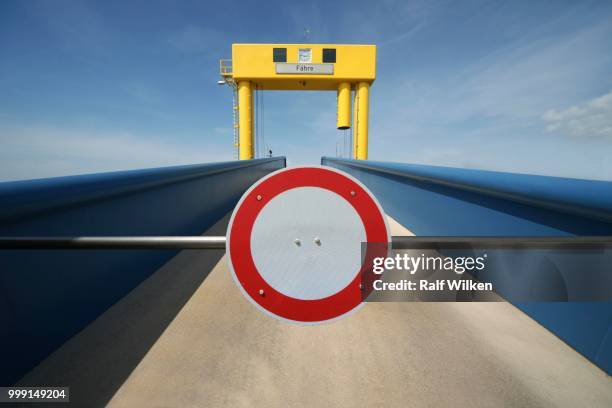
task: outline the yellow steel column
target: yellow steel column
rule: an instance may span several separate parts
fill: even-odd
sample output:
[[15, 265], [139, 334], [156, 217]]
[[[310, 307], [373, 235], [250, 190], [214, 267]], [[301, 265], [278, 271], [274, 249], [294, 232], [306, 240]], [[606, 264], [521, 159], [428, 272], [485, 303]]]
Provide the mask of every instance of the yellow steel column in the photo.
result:
[[252, 87], [250, 81], [240, 81], [238, 84], [239, 122], [239, 160], [248, 160], [253, 158], [253, 124], [252, 101]]
[[251, 123], [251, 159], [255, 158], [255, 151], [256, 139], [259, 135], [255, 134], [258, 132], [255, 117], [255, 111], [258, 107], [258, 104], [256, 100], [256, 84], [251, 89], [251, 119], [250, 117]]
[[369, 84], [366, 82], [359, 82], [357, 86], [358, 99], [357, 124], [357, 160], [367, 160], [368, 156], [368, 124], [369, 102]]
[[346, 129], [350, 128], [351, 104], [350, 98], [351, 94], [351, 90], [350, 83], [344, 82], [339, 84], [337, 95], [337, 129]]
[[352, 148], [353, 152], [352, 157], [353, 159], [357, 159], [358, 135], [358, 128], [357, 124], [358, 112], [358, 96], [357, 85], [355, 85], [355, 89], [353, 97], [353, 113], [352, 122], [353, 128], [352, 126], [353, 132], [353, 144]]

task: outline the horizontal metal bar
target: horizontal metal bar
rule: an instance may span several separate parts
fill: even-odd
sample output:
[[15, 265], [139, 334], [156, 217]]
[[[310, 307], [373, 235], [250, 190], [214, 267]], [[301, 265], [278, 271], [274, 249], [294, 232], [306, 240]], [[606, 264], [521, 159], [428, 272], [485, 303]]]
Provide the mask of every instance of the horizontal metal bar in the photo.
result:
[[491, 236], [481, 236], [477, 237], [473, 236], [450, 237], [428, 236], [394, 236], [392, 239], [392, 245], [394, 249], [508, 249], [516, 248], [531, 249], [543, 249], [602, 248], [612, 248], [612, 236], [543, 236], [539, 237], [527, 236], [515, 236], [511, 237]]
[[[224, 249], [226, 244], [226, 238], [222, 236], [110, 236], [106, 237], [0, 237], [0, 249], [176, 249]], [[392, 241], [393, 248], [416, 249], [427, 248], [460, 249], [489, 248], [493, 249], [514, 248], [557, 248], [612, 247], [612, 236], [581, 236], [559, 237], [446, 237], [420, 236], [393, 236]]]
[[0, 237], [0, 249], [224, 249], [226, 240], [225, 236], [145, 236], [117, 237], [108, 236], [110, 237]]

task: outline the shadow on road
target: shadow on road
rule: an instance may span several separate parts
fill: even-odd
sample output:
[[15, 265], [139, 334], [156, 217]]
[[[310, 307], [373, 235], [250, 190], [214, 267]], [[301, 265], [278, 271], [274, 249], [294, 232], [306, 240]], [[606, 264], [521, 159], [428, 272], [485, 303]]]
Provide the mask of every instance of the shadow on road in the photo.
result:
[[[70, 386], [70, 402], [72, 406], [105, 406], [165, 330], [224, 254], [225, 250], [185, 250], [172, 259], [78, 334], [68, 341], [17, 382], [21, 386]], [[225, 235], [229, 214], [208, 230], [202, 235]]]

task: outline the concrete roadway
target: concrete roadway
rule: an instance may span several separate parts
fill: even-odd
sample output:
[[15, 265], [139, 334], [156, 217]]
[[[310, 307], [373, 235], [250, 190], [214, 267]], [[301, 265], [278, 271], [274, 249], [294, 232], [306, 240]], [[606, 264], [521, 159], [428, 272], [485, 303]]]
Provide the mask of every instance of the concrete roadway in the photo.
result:
[[[370, 303], [351, 316], [335, 323], [318, 326], [299, 326], [283, 323], [262, 314], [243, 297], [232, 281], [222, 251], [184, 251], [44, 361], [22, 380], [21, 384], [70, 385], [72, 406], [157, 407], [185, 406], [202, 407], [341, 407], [368, 406], [539, 407], [612, 407], [612, 381], [610, 377], [526, 315], [508, 303]], [[223, 235], [227, 217], [205, 234]], [[410, 233], [396, 222], [390, 222], [394, 235]]]

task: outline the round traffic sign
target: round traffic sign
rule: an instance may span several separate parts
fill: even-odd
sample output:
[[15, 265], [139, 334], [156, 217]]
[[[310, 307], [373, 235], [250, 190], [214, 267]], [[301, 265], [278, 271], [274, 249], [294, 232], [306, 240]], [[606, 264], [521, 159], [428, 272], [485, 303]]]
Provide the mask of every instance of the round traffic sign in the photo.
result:
[[383, 243], [385, 249], [390, 240], [389, 230], [386, 218], [379, 203], [363, 184], [348, 174], [329, 167], [293, 167], [274, 172], [259, 180], [242, 196], [231, 217], [227, 232], [226, 252], [230, 270], [236, 283], [244, 295], [261, 310], [270, 315], [287, 321], [310, 324], [332, 320], [344, 316], [362, 304], [362, 274], [369, 257], [362, 255], [362, 243]]

